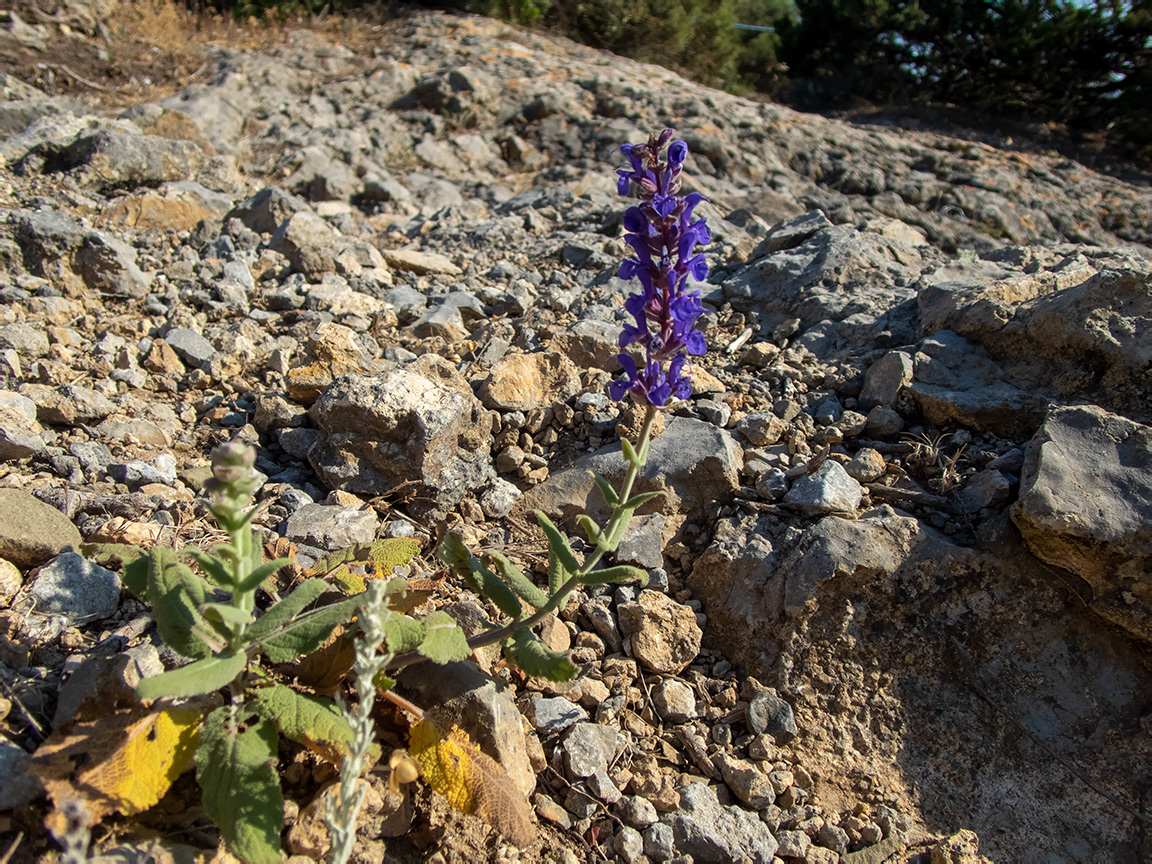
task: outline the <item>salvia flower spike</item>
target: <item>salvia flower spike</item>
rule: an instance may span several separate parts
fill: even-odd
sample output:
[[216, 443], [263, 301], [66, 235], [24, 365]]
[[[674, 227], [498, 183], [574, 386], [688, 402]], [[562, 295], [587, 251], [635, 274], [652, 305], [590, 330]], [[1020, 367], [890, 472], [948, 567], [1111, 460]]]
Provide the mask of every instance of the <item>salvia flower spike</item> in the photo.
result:
[[[674, 130], [666, 129], [658, 135], [651, 135], [647, 144], [625, 144], [621, 147], [630, 167], [617, 169], [619, 194], [636, 198], [640, 203], [625, 210], [622, 221], [631, 255], [620, 264], [619, 277], [640, 282], [638, 291], [627, 298], [625, 308], [632, 320], [625, 325], [618, 341], [622, 352], [617, 357], [627, 377], [610, 384], [610, 398], [620, 401], [628, 392], [655, 408], [665, 407], [671, 399], [685, 399], [692, 393], [688, 357], [706, 353], [705, 337], [694, 325], [703, 311], [698, 290], [688, 290], [689, 278], [701, 283], [709, 272], [705, 256], [695, 250], [710, 243], [711, 234], [704, 218], [693, 220], [693, 211], [704, 198], [698, 193], [679, 195], [681, 172], [689, 150], [685, 141], [672, 139]], [[638, 345], [645, 351], [642, 365], [627, 350], [630, 345]]]

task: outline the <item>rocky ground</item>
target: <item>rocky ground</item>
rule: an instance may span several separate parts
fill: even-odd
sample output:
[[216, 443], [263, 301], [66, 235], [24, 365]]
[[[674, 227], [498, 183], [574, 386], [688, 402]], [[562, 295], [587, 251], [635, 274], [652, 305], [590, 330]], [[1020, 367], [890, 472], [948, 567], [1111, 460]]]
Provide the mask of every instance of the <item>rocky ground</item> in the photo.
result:
[[[423, 792], [402, 837], [368, 814], [358, 861], [906, 861], [1137, 862], [1152, 858], [1147, 832], [1152, 736], [1152, 191], [1067, 160], [915, 128], [856, 126], [709, 91], [662, 70], [483, 19], [417, 12], [351, 40], [300, 27], [258, 50], [206, 46], [200, 82], [143, 103], [95, 90], [105, 106], [8, 76], [0, 110], [0, 603], [0, 840], [21, 862], [55, 854], [40, 824], [47, 806], [23, 768], [44, 736], [73, 717], [99, 667], [152, 675], [162, 664], [146, 609], [120, 590], [119, 577], [63, 550], [87, 540], [186, 545], [213, 537], [200, 492], [211, 446], [237, 437], [259, 445], [261, 526], [295, 545], [301, 562], [379, 536], [427, 539], [423, 570], [441, 576], [430, 542], [438, 524], [540, 567], [546, 546], [528, 517], [537, 508], [565, 521], [596, 502], [585, 469], [623, 474], [616, 435], [637, 420], [606, 397], [628, 285], [614, 276], [624, 248], [613, 170], [619, 144], [672, 125], [692, 148], [685, 171], [715, 234], [703, 322], [711, 350], [694, 369], [695, 395], [666, 418], [640, 485], [667, 493], [647, 508], [617, 555], [652, 572], [649, 590], [626, 586], [578, 596], [545, 637], [582, 665], [576, 684], [555, 687], [522, 677], [481, 651], [480, 673], [412, 674], [400, 683], [413, 700], [468, 728], [534, 803], [541, 839], [521, 851]], [[104, 825], [101, 855], [162, 835], [176, 856], [215, 844], [187, 777], [148, 815]], [[94, 58], [109, 37], [95, 22], [64, 6], [50, 22], [7, 16], [0, 44], [12, 58], [68, 38]], [[291, 854], [315, 855], [306, 808], [328, 777], [299, 753], [281, 751]], [[429, 600], [475, 622], [495, 613], [450, 579]]]

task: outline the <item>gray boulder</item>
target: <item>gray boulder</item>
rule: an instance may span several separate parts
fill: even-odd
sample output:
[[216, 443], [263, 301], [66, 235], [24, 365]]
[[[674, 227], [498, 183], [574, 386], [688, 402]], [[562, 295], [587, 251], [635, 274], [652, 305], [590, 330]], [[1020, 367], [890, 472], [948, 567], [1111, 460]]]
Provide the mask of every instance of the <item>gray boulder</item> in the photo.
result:
[[1092, 589], [1091, 605], [1103, 616], [1144, 640], [1152, 640], [1152, 429], [1092, 406], [1054, 408], [1028, 447], [1021, 479], [1020, 499], [1012, 509], [1012, 517], [1033, 554], [1050, 564], [1069, 570], [1086, 581]]
[[24, 490], [12, 489], [0, 489], [0, 556], [22, 568], [38, 566], [68, 548], [79, 548], [83, 538], [71, 521], [58, 510], [36, 498]]
[[484, 485], [491, 478], [491, 421], [470, 387], [449, 362], [431, 353], [401, 368], [379, 375], [348, 375], [337, 379], [325, 390], [313, 408], [313, 415], [322, 433], [308, 455], [313, 467], [329, 486], [358, 494], [381, 495], [405, 483], [415, 483], [423, 496], [431, 497], [439, 506], [454, 506], [470, 491]]
[[754, 864], [771, 864], [778, 846], [777, 842], [767, 827], [756, 814], [738, 807], [720, 805], [715, 790], [702, 783], [693, 783], [680, 788], [680, 806], [676, 811], [664, 815], [661, 821], [672, 828], [676, 852], [693, 856], [694, 861], [748, 861]]

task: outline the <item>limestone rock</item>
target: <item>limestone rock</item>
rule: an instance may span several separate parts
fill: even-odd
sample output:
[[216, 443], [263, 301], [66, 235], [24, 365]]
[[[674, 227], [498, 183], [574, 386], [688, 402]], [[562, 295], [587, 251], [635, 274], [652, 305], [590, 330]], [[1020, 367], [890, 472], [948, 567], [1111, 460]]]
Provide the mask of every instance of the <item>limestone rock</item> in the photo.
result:
[[27, 568], [41, 564], [68, 548], [78, 549], [82, 542], [82, 537], [71, 521], [58, 510], [36, 498], [24, 490], [0, 489], [0, 556], [20, 567]]
[[1092, 587], [1092, 606], [1102, 615], [1141, 638], [1152, 641], [1152, 429], [1092, 406], [1053, 408], [1028, 447], [1021, 482], [1020, 500], [1012, 508], [1012, 517], [1034, 555], [1083, 578]]
[[651, 590], [642, 590], [636, 602], [622, 604], [618, 610], [619, 625], [625, 636], [631, 639], [633, 656], [652, 671], [670, 674], [678, 673], [694, 660], [699, 652], [702, 632], [691, 609], [675, 602], [665, 595]]
[[771, 864], [779, 845], [766, 826], [755, 814], [741, 808], [721, 805], [713, 789], [701, 783], [693, 783], [680, 789], [681, 805], [676, 811], [662, 817], [662, 821], [672, 828], [676, 851], [693, 856], [696, 861], [749, 861], [753, 864]]
[[815, 472], [797, 479], [783, 499], [786, 504], [810, 515], [822, 515], [836, 512], [853, 514], [861, 502], [863, 491], [859, 483], [838, 462], [828, 459]]
[[570, 360], [558, 352], [508, 355], [497, 362], [479, 389], [479, 396], [487, 408], [508, 411], [518, 410], [526, 412], [558, 402], [565, 402], [580, 390], [580, 382], [577, 366]]
[[485, 410], [453, 365], [431, 353], [402, 368], [374, 376], [350, 375], [341, 377], [328, 387], [313, 408], [313, 416], [322, 433], [308, 456], [317, 473], [329, 486], [358, 494], [381, 495], [406, 482], [414, 482], [441, 506], [453, 506], [469, 491], [485, 484], [490, 476], [491, 423]]

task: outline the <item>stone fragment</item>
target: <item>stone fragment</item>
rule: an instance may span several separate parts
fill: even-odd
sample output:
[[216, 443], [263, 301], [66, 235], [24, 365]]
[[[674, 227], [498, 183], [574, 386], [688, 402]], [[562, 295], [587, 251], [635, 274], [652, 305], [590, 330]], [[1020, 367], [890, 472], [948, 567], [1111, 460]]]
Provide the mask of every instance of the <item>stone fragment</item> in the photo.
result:
[[1027, 447], [1019, 499], [1012, 509], [1012, 517], [1034, 556], [1083, 578], [1092, 588], [1091, 605], [1103, 616], [1144, 640], [1152, 640], [1152, 429], [1091, 405], [1051, 409], [1044, 423]]
[[487, 517], [493, 519], [501, 519], [509, 513], [523, 494], [515, 485], [501, 478], [493, 478], [481, 494], [480, 500], [481, 508]]
[[751, 413], [740, 419], [736, 424], [736, 428], [754, 447], [768, 447], [776, 444], [789, 428], [788, 422], [776, 416], [773, 412], [765, 411]]
[[303, 210], [295, 213], [278, 226], [269, 241], [269, 247], [283, 255], [295, 269], [311, 280], [318, 281], [325, 275], [342, 271], [336, 261], [345, 244], [343, 236], [318, 215], [310, 210]]
[[8, 810], [26, 805], [43, 793], [43, 785], [36, 775], [30, 771], [32, 764], [32, 755], [16, 744], [4, 738], [0, 738], [0, 810]]
[[987, 468], [969, 477], [962, 488], [956, 496], [956, 504], [967, 513], [976, 513], [985, 508], [992, 507], [1007, 500], [1010, 493], [1010, 483], [1008, 478], [998, 470]]
[[248, 228], [260, 234], [271, 234], [294, 214], [309, 209], [307, 202], [303, 199], [275, 186], [262, 189], [239, 204], [226, 215], [223, 221], [236, 217]]
[[577, 368], [573, 362], [558, 352], [509, 355], [498, 361], [480, 387], [478, 394], [487, 408], [505, 411], [530, 411], [566, 401], [579, 392], [581, 384]]
[[0, 391], [0, 460], [18, 460], [45, 453], [45, 446], [41, 435], [43, 430], [38, 421], [36, 404], [32, 399], [11, 391]]
[[89, 562], [76, 552], [63, 552], [39, 571], [22, 589], [21, 596], [29, 598], [35, 611], [42, 614], [62, 616], [70, 627], [107, 618], [117, 610], [120, 594], [120, 577], [116, 573]]
[[619, 830], [613, 839], [613, 849], [622, 860], [628, 864], [636, 861], [644, 854], [644, 841], [640, 833], [633, 828], [626, 826]]
[[644, 852], [652, 860], [658, 862], [668, 861], [676, 855], [674, 834], [671, 826], [661, 822], [657, 822], [648, 827], [644, 832]]
[[30, 359], [46, 356], [49, 350], [49, 340], [43, 329], [24, 322], [16, 322], [0, 326], [0, 349], [9, 349], [13, 350], [26, 361]]
[[777, 855], [787, 858], [806, 858], [812, 843], [811, 839], [804, 831], [786, 830], [776, 832], [775, 837], [778, 843]]
[[26, 384], [21, 387], [21, 394], [30, 398], [37, 404], [37, 418], [44, 423], [63, 425], [89, 424], [94, 425], [116, 411], [116, 406], [104, 396], [95, 390], [77, 385], [66, 384], [58, 387], [36, 384]]
[[152, 465], [137, 459], [123, 463], [111, 462], [106, 466], [107, 473], [117, 482], [124, 483], [134, 490], [149, 484], [175, 485], [177, 478], [175, 459], [169, 454], [161, 454], [154, 459]]
[[329, 551], [346, 549], [356, 544], [372, 542], [380, 524], [373, 508], [360, 509], [335, 505], [305, 504], [295, 511], [287, 520], [285, 535], [288, 539]]
[[892, 409], [881, 406], [876, 406], [869, 412], [864, 429], [865, 434], [882, 439], [890, 438], [900, 433], [904, 428], [904, 422], [899, 413]]
[[812, 474], [797, 479], [784, 497], [784, 503], [809, 515], [820, 515], [838, 512], [843, 513], [854, 513], [859, 506], [863, 492], [858, 482], [850, 476], [838, 462], [829, 459]]
[[[633, 491], [664, 490], [663, 497], [641, 508], [640, 514], [658, 509], [662, 513], [703, 513], [716, 504], [730, 499], [739, 487], [739, 472], [743, 464], [742, 449], [728, 432], [703, 421], [672, 416], [668, 418], [666, 429], [651, 442], [648, 459]], [[616, 484], [623, 478], [625, 467], [618, 445], [612, 445], [577, 461], [573, 467], [550, 476], [546, 482], [532, 488], [514, 510], [528, 514], [539, 508], [555, 519], [573, 518], [576, 513], [588, 512], [598, 519], [607, 515], [607, 508], [588, 471], [595, 471]]]
[[24, 490], [0, 489], [0, 556], [21, 568], [33, 567], [42, 564], [68, 548], [78, 549], [83, 541], [74, 524], [58, 510], [36, 498]]
[[184, 328], [172, 328], [165, 335], [164, 340], [175, 353], [186, 362], [194, 367], [200, 367], [209, 362], [216, 356], [216, 350], [209, 341], [200, 334], [192, 330]]
[[633, 656], [650, 670], [666, 674], [678, 674], [699, 654], [702, 633], [692, 609], [677, 603], [665, 595], [651, 590], [642, 590], [636, 602], [621, 604], [618, 609], [619, 625], [626, 638], [630, 639]]
[[654, 705], [661, 718], [670, 723], [682, 723], [697, 717], [696, 699], [691, 687], [683, 682], [673, 678], [669, 678], [661, 681], [652, 688], [651, 693]]
[[663, 515], [658, 513], [633, 517], [616, 551], [615, 556], [618, 562], [631, 563], [647, 569], [655, 569], [663, 564], [663, 551], [664, 547], [663, 536], [667, 521]]
[[491, 420], [467, 383], [449, 362], [431, 353], [405, 366], [376, 376], [348, 375], [335, 380], [316, 403], [311, 412], [322, 433], [308, 455], [319, 476], [331, 487], [359, 494], [374, 495], [385, 493], [406, 482], [414, 482], [440, 506], [454, 506], [470, 491], [486, 484], [490, 476]]
[[864, 384], [858, 402], [862, 409], [869, 410], [876, 406], [891, 407], [899, 391], [913, 379], [913, 368], [912, 356], [900, 351], [892, 351], [870, 366], [865, 376]]
[[537, 731], [545, 736], [560, 733], [577, 723], [589, 719], [585, 710], [562, 696], [556, 697], [538, 697], [529, 702], [529, 716]]
[[136, 251], [124, 241], [101, 232], [91, 232], [84, 239], [82, 246], [75, 254], [75, 269], [90, 289], [97, 292], [126, 297], [141, 298], [147, 294], [152, 280], [151, 275], [142, 273], [136, 263]]
[[462, 272], [449, 258], [438, 253], [424, 252], [412, 249], [391, 249], [384, 252], [385, 260], [390, 268], [403, 272], [410, 272], [420, 275], [435, 274], [458, 275]]
[[756, 814], [738, 807], [720, 805], [715, 790], [702, 783], [692, 783], [680, 789], [681, 805], [676, 811], [662, 817], [662, 821], [671, 827], [676, 851], [692, 856], [695, 861], [747, 861], [753, 864], [771, 864], [778, 847], [777, 841]]
[[772, 735], [777, 745], [782, 746], [794, 739], [798, 733], [791, 705], [784, 700], [772, 689], [767, 689], [758, 694], [749, 704], [747, 715], [748, 726], [755, 734], [766, 733]]
[[639, 796], [632, 795], [622, 797], [617, 806], [617, 811], [621, 819], [627, 824], [641, 831], [659, 820], [658, 813], [649, 801]]
[[723, 777], [725, 782], [741, 801], [754, 810], [760, 810], [774, 803], [775, 795], [772, 785], [766, 775], [751, 763], [734, 757], [725, 751], [720, 751], [713, 757], [713, 761]]
[[182, 375], [185, 371], [185, 367], [178, 354], [165, 339], [155, 339], [142, 363], [145, 369], [158, 374]]
[[887, 466], [883, 456], [873, 448], [867, 447], [859, 449], [851, 461], [844, 465], [844, 469], [849, 476], [861, 483], [868, 483], [876, 481], [886, 473]]
[[18, 568], [8, 560], [0, 558], [0, 604], [8, 604], [21, 587], [23, 583], [23, 577]]
[[572, 726], [565, 735], [561, 744], [565, 768], [571, 779], [590, 777], [598, 772], [606, 772], [621, 745], [619, 732], [615, 728], [588, 722], [579, 722]]
[[930, 851], [930, 864], [984, 864], [989, 860], [979, 853], [979, 839], [974, 831], [964, 829], [935, 844]]

